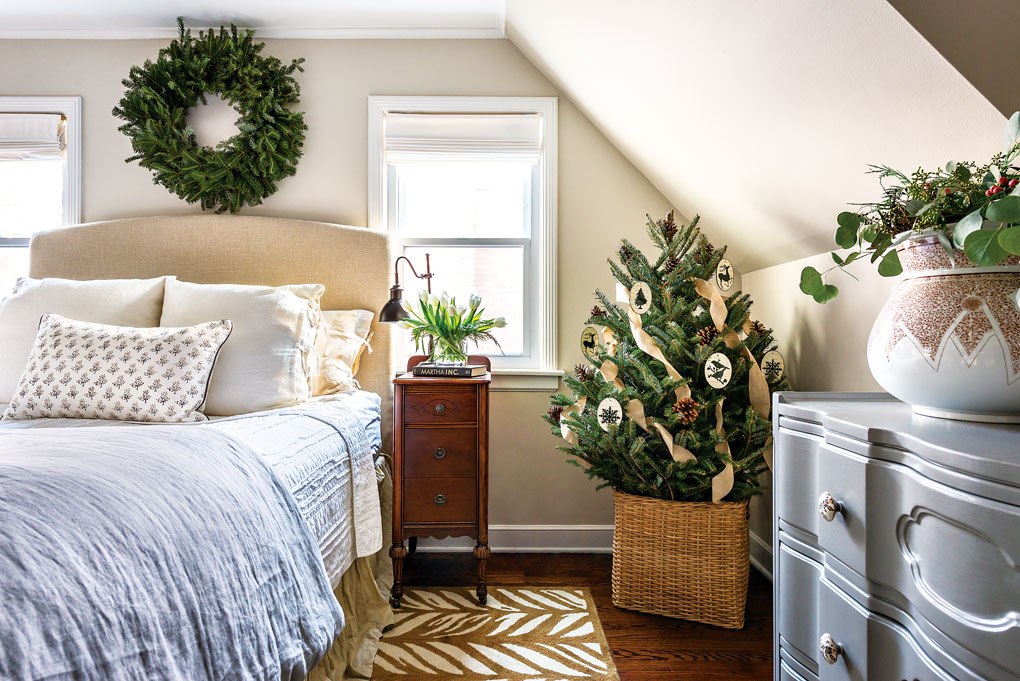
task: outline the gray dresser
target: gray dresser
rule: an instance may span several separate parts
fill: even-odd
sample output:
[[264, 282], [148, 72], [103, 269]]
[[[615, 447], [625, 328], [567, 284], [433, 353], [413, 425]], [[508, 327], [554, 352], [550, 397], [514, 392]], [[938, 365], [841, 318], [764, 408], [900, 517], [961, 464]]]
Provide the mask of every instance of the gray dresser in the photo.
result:
[[783, 681], [844, 680], [898, 681], [969, 680], [1020, 681], [1020, 427], [960, 422], [913, 415], [909, 407], [883, 394], [781, 392], [774, 395], [774, 513], [775, 679]]

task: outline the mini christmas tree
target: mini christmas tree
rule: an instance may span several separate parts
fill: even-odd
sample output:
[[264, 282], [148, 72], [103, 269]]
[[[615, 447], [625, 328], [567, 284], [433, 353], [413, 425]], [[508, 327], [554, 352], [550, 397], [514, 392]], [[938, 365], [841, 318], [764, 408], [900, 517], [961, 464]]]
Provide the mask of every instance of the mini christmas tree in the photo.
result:
[[[614, 301], [601, 291], [594, 293], [602, 305], [595, 308], [587, 323], [601, 329], [601, 342], [596, 345], [588, 338], [587, 355], [597, 369], [563, 379], [572, 394], [552, 394], [550, 411], [543, 417], [568, 444], [559, 447], [592, 478], [626, 493], [675, 501], [738, 501], [762, 492], [759, 477], [771, 460], [771, 426], [769, 418], [771, 391], [788, 387], [777, 365], [760, 366], [765, 353], [776, 349], [771, 331], [749, 317], [751, 298], [739, 292], [725, 299], [716, 286], [716, 276], [728, 287], [733, 268], [724, 260], [725, 248], [715, 249], [700, 232], [697, 217], [686, 226], [676, 224], [672, 211], [662, 221], [648, 220], [648, 234], [659, 251], [651, 260], [625, 239], [618, 250], [619, 262], [607, 261], [618, 283]], [[600, 418], [606, 398], [613, 398], [622, 408], [624, 419], [615, 426]], [[630, 293], [639, 282], [649, 285], [652, 294], [650, 304], [639, 285], [630, 304]]]

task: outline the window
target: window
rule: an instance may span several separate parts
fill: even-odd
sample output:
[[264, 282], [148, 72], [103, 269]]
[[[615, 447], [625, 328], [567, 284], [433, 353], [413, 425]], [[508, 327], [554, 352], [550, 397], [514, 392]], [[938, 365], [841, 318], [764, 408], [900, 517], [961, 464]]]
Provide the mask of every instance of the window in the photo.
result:
[[11, 290], [17, 278], [28, 274], [28, 245], [31, 237], [35, 232], [80, 222], [80, 97], [0, 97], [0, 299]]
[[[372, 97], [369, 102], [370, 226], [391, 230], [414, 265], [423, 264], [425, 252], [431, 255], [433, 293], [445, 290], [459, 297], [478, 292], [488, 315], [506, 317], [508, 324], [495, 333], [501, 348], [488, 343], [478, 349], [491, 357], [497, 374], [519, 377], [505, 386], [523, 389], [555, 389], [559, 371], [555, 373], [555, 332], [556, 98]], [[412, 300], [425, 284], [403, 273], [406, 300]], [[410, 355], [414, 346], [407, 340], [404, 350]], [[546, 380], [527, 381], [528, 376]]]

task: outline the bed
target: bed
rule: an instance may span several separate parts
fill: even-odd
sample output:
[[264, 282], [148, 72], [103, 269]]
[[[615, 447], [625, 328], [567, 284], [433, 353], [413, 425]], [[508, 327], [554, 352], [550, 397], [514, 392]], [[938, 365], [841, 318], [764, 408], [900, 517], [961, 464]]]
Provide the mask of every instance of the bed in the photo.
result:
[[[389, 326], [374, 323], [373, 352], [362, 360], [358, 376], [362, 391], [320, 397], [289, 407], [214, 419], [204, 423], [164, 425], [64, 419], [0, 421], [0, 484], [5, 490], [7, 509], [24, 509], [24, 526], [39, 534], [32, 543], [0, 533], [6, 570], [0, 577], [5, 613], [0, 614], [0, 666], [19, 678], [136, 678], [141, 670], [149, 678], [349, 678], [369, 675], [378, 632], [393, 619], [377, 581], [387, 575], [380, 552], [388, 498], [380, 454], [389, 451], [392, 369]], [[30, 253], [30, 276], [84, 280], [144, 278], [169, 274], [190, 282], [273, 285], [324, 283], [322, 309], [380, 309], [387, 298], [392, 245], [385, 234], [358, 228], [286, 219], [203, 215], [128, 219], [82, 225], [36, 235]], [[56, 489], [40, 492], [36, 467]], [[120, 601], [106, 604], [107, 592], [116, 593]], [[244, 668], [253, 659], [268, 668]]]

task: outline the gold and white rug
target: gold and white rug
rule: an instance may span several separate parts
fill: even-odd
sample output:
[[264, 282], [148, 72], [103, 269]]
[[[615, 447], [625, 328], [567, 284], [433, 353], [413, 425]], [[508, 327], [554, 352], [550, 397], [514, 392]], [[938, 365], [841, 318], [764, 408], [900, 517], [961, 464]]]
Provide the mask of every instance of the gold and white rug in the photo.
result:
[[406, 589], [393, 628], [383, 634], [375, 662], [373, 681], [424, 679], [471, 681], [550, 681], [564, 679], [618, 681], [618, 676], [590, 593], [587, 588], [565, 587], [490, 587], [487, 606], [479, 605], [474, 595], [474, 587], [430, 587]]

